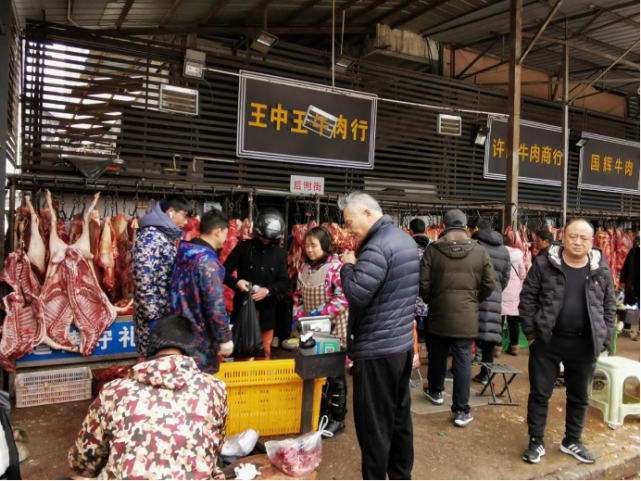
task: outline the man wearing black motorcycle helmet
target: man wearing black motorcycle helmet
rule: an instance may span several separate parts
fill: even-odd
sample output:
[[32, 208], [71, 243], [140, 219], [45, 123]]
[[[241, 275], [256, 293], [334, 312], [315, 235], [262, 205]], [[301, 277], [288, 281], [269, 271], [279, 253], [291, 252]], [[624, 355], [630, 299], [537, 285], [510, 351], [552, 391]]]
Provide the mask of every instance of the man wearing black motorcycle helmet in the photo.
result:
[[[265, 208], [258, 213], [253, 226], [254, 238], [247, 241], [240, 241], [228, 257], [224, 264], [225, 270], [225, 284], [236, 292], [231, 320], [233, 325], [235, 315], [240, 309], [245, 293], [249, 292], [251, 283], [253, 292], [252, 297], [256, 304], [265, 350], [265, 358], [259, 359], [269, 359], [276, 321], [275, 317], [276, 297], [286, 294], [289, 282], [287, 271], [287, 256], [285, 250], [278, 245], [284, 234], [285, 224], [282, 214], [275, 209]], [[233, 276], [236, 271], [238, 276]]]

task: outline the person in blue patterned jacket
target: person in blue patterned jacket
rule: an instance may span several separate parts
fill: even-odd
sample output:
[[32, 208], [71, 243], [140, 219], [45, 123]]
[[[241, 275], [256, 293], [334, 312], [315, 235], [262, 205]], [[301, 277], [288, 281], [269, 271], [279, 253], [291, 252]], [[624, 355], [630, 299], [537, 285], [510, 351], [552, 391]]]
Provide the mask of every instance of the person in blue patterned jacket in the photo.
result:
[[183, 197], [169, 197], [154, 205], [151, 211], [140, 220], [140, 228], [136, 235], [133, 252], [134, 300], [134, 313], [133, 317], [137, 351], [140, 356], [145, 357], [149, 340], [150, 324], [164, 315], [168, 297], [171, 272], [176, 253], [176, 243], [184, 234], [182, 227], [186, 224], [190, 211], [190, 203]]
[[222, 248], [228, 234], [229, 222], [220, 211], [213, 209], [203, 215], [200, 225], [200, 238], [181, 242], [173, 268], [167, 312], [168, 315], [181, 315], [192, 322], [196, 331], [196, 349], [195, 360], [202, 371], [214, 375], [219, 369], [219, 355], [226, 357], [232, 354], [233, 348], [232, 335], [226, 310], [223, 286], [225, 270], [216, 253]]

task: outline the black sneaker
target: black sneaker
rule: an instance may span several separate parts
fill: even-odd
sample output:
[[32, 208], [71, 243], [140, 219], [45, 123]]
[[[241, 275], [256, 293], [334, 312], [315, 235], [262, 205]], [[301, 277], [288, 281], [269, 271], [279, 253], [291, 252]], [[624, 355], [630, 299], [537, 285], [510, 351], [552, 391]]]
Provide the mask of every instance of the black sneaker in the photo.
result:
[[442, 392], [432, 393], [430, 393], [429, 389], [427, 384], [425, 384], [423, 388], [423, 392], [426, 398], [435, 405], [442, 405], [444, 401]]
[[[344, 421], [338, 421], [330, 418], [328, 423], [324, 430], [325, 431], [332, 433], [332, 437], [336, 436], [341, 433], [345, 431], [346, 425]], [[322, 436], [323, 439], [326, 439], [330, 437], [323, 433]]]
[[569, 441], [564, 439], [560, 446], [561, 451], [565, 453], [573, 456], [581, 462], [587, 464], [591, 464], [595, 463], [595, 457], [588, 451], [586, 447], [579, 442]]
[[528, 447], [523, 454], [522, 459], [526, 462], [533, 464], [538, 464], [540, 461], [542, 456], [546, 454], [544, 443], [536, 438], [532, 437]]
[[478, 375], [473, 378], [473, 380], [483, 385], [484, 386], [488, 384], [489, 380], [488, 374], [480, 373]]
[[447, 371], [446, 370], [445, 381], [446, 382], [453, 382], [454, 380], [453, 373], [451, 369]]
[[459, 427], [464, 427], [471, 423], [474, 419], [471, 413], [466, 413], [463, 411], [457, 411], [455, 415], [454, 424]]

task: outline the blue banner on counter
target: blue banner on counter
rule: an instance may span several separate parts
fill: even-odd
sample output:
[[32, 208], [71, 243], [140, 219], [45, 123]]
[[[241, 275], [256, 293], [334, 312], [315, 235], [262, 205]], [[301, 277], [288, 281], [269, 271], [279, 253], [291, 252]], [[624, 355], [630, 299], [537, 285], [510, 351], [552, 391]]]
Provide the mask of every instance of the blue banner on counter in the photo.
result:
[[[133, 321], [130, 316], [123, 316], [126, 318], [117, 319], [101, 336], [94, 351], [90, 356], [84, 357], [81, 354], [55, 350], [44, 344], [38, 346], [29, 353], [16, 361], [18, 366], [23, 363], [54, 361], [75, 361], [79, 359], [85, 359], [89, 361], [93, 358], [104, 356], [114, 356], [131, 354], [131, 357], [136, 357], [136, 346], [135, 342]], [[72, 325], [70, 331], [70, 337], [78, 346], [80, 343], [80, 333], [76, 327]]]

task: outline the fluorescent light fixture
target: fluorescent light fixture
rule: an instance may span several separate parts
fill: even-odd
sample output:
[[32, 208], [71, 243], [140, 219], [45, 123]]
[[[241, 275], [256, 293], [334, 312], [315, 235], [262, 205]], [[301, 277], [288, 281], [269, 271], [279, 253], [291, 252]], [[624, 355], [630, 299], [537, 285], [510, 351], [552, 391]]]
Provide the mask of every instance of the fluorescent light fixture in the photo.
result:
[[476, 133], [474, 141], [474, 145], [479, 146], [484, 146], [486, 142], [487, 138], [489, 134], [489, 130], [487, 126], [485, 125], [480, 125]]
[[308, 130], [327, 138], [332, 138], [338, 121], [338, 118], [313, 106], [310, 105], [304, 119], [302, 126]]
[[264, 54], [268, 53], [270, 49], [274, 46], [278, 39], [277, 37], [265, 31], [261, 31], [254, 39], [250, 47], [253, 50], [260, 52]]
[[344, 55], [340, 55], [338, 59], [335, 63], [334, 69], [338, 72], [343, 73], [351, 68], [356, 61], [352, 58]]
[[204, 75], [206, 59], [206, 53], [193, 50], [187, 48], [186, 55], [184, 65], [183, 75], [190, 78], [203, 79]]
[[585, 138], [581, 138], [576, 142], [576, 146], [580, 148], [584, 147], [589, 141], [589, 139]]

